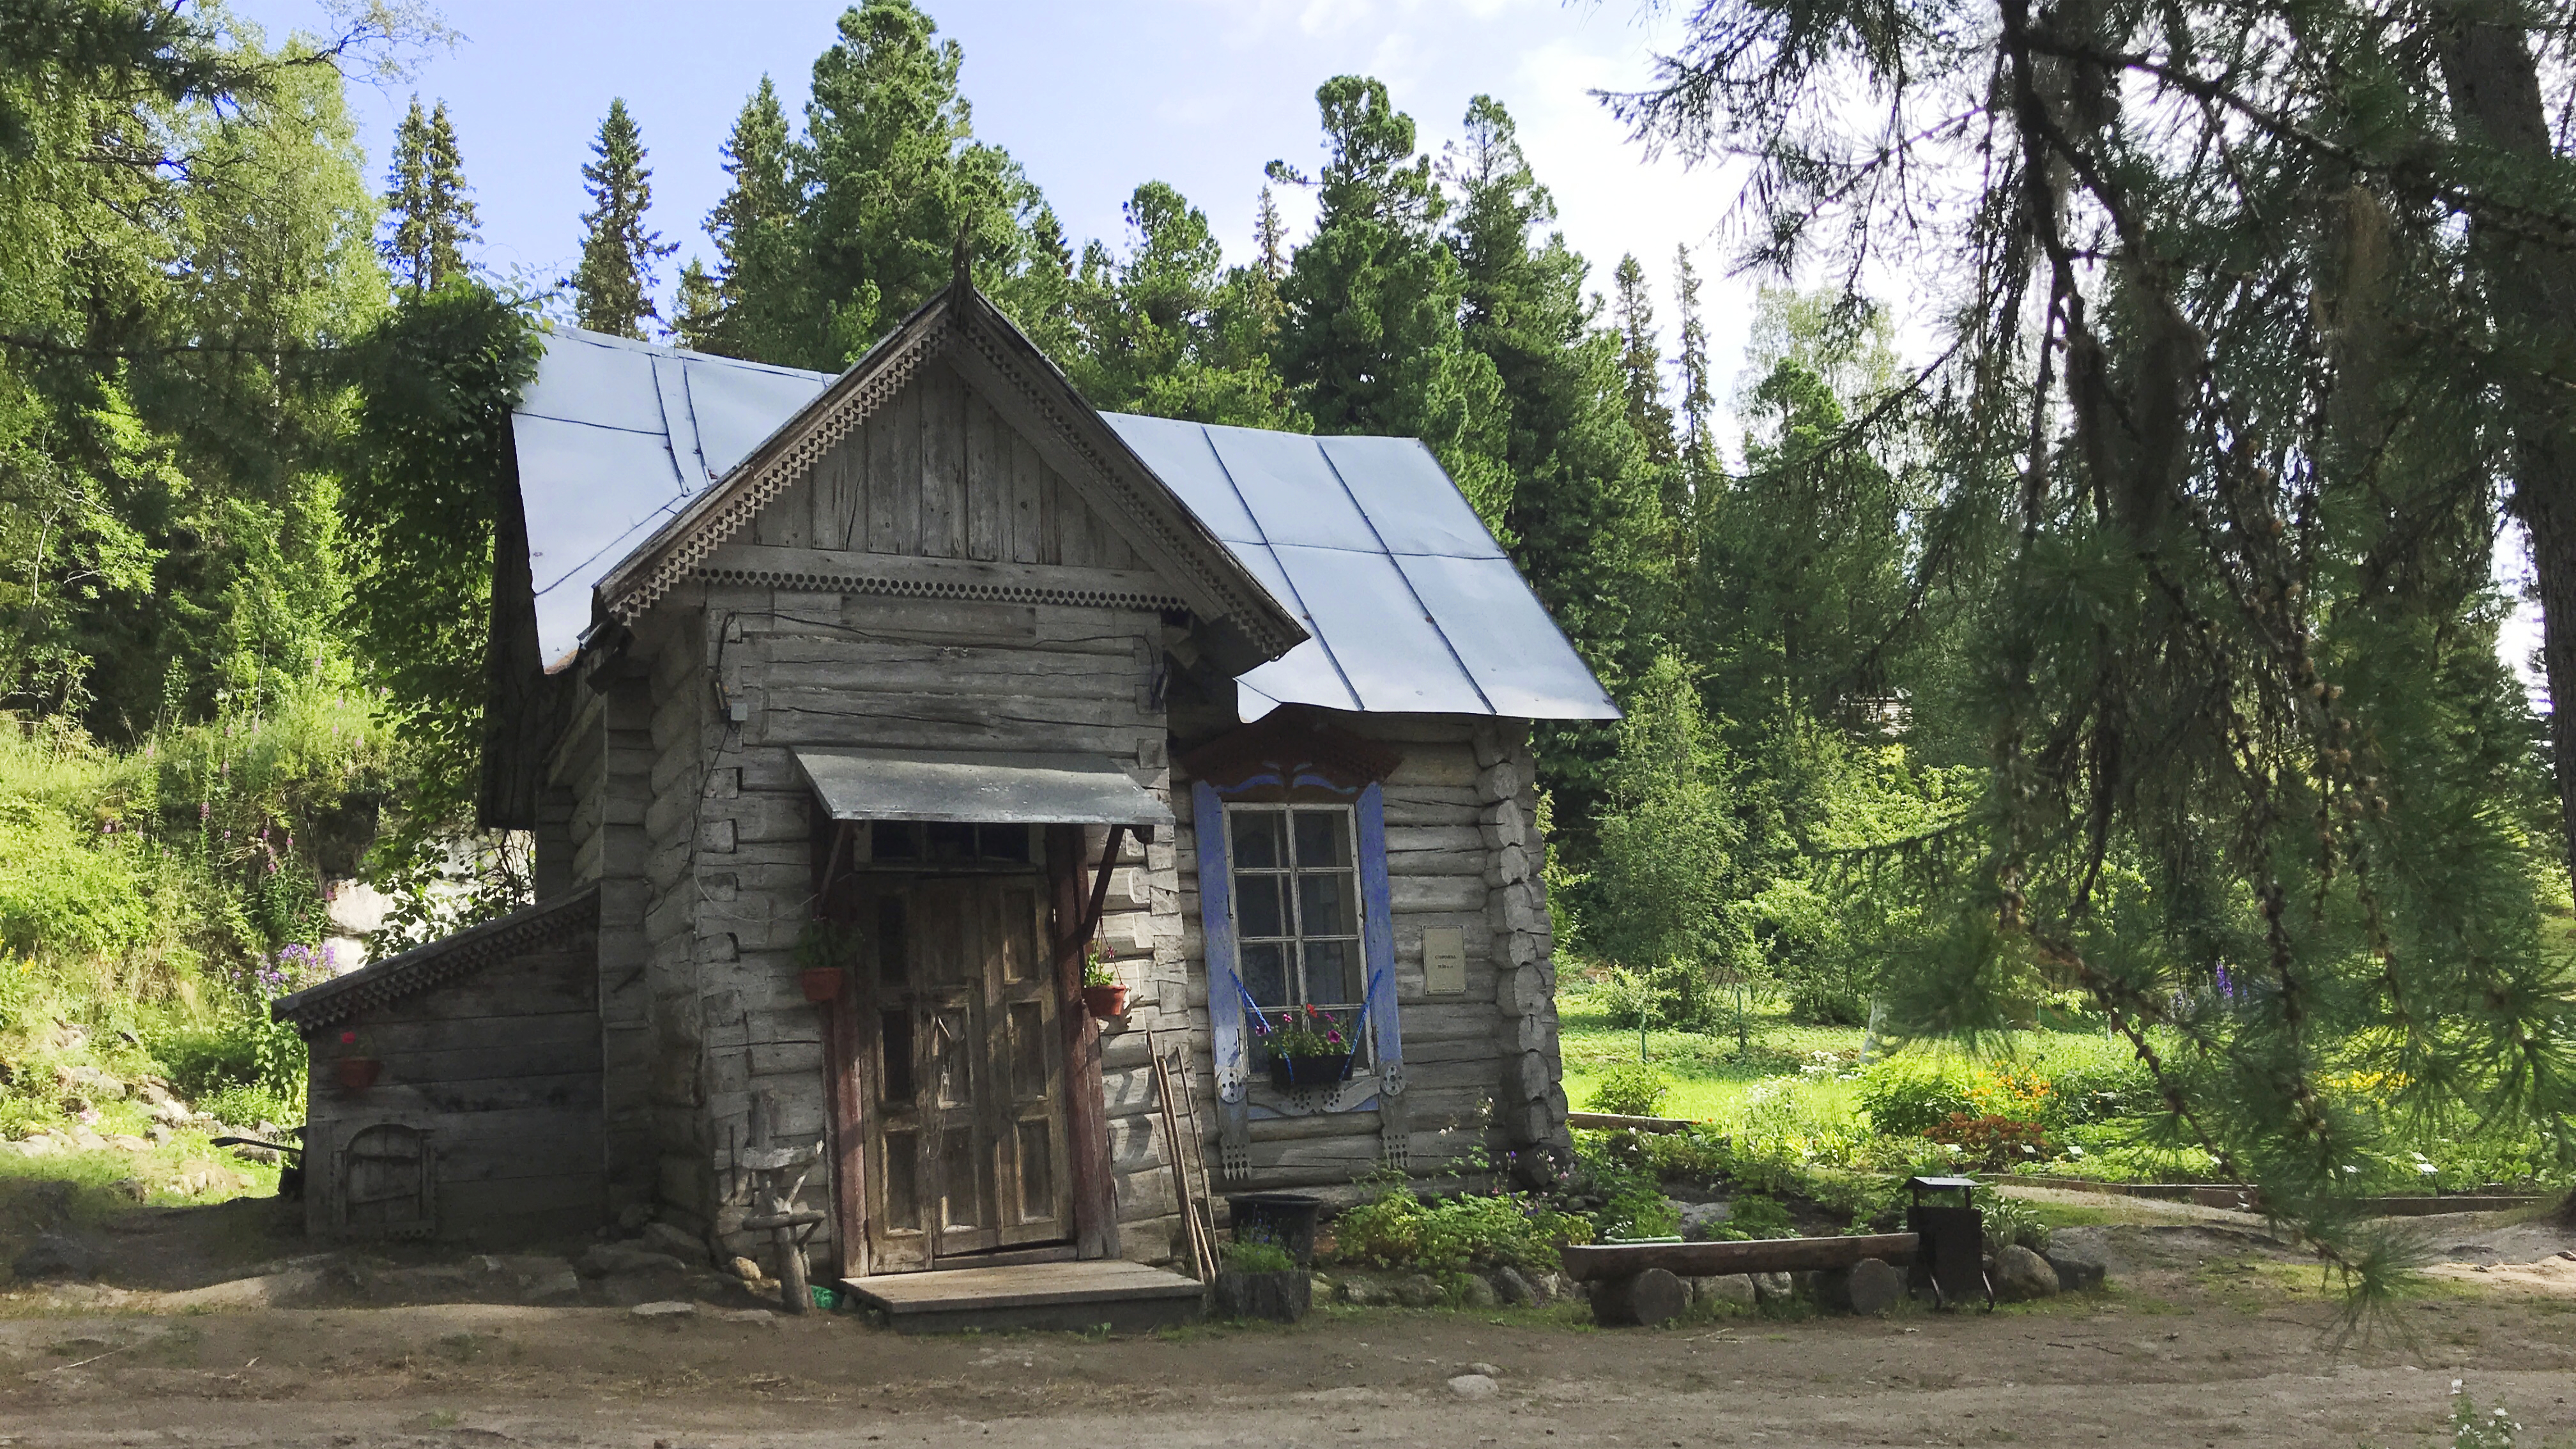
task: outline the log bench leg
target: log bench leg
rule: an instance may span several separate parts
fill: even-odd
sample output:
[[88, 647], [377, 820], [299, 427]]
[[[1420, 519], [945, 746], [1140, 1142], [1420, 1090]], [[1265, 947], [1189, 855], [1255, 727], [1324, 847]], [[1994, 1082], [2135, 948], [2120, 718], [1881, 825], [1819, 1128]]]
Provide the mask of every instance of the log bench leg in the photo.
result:
[[1588, 1291], [1596, 1322], [1605, 1326], [1659, 1326], [1679, 1318], [1687, 1305], [1688, 1293], [1678, 1276], [1663, 1269], [1650, 1268], [1633, 1275], [1594, 1280]]

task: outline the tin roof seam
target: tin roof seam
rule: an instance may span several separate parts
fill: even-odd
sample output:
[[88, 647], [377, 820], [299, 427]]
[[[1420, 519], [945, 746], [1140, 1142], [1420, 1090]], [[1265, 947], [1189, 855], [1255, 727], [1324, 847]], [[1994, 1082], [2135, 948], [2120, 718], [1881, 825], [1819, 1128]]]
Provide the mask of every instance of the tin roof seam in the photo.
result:
[[1488, 712], [1500, 713], [1422, 596], [1410, 576], [1405, 573], [1393, 549], [1386, 545], [1383, 534], [1329, 452], [1318, 444], [1317, 450], [1335, 479], [1378, 543], [1380, 552], [1395, 564], [1396, 575], [1403, 581], [1407, 594], [1447, 651], [1454, 665]]
[[1298, 587], [1271, 546], [1267, 530], [1258, 517], [1204, 424], [1198, 424], [1197, 429], [1219, 471], [1243, 508], [1258, 541], [1256, 545], [1268, 554], [1293, 597], [1289, 601], [1351, 699], [1355, 709], [1365, 713], [1367, 707], [1354, 682], [1307, 606]]

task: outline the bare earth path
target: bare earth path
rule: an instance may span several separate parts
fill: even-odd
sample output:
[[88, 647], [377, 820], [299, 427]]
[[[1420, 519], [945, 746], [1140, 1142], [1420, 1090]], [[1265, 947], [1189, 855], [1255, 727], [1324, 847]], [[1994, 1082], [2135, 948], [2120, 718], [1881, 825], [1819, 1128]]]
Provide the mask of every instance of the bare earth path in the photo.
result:
[[[1063, 1334], [901, 1339], [842, 1317], [738, 1323], [707, 1309], [687, 1320], [648, 1322], [620, 1309], [464, 1305], [150, 1315], [65, 1312], [21, 1299], [0, 1320], [0, 1445], [661, 1446], [1008, 1444], [1015, 1449], [1182, 1445], [1660, 1446], [1717, 1444], [2446, 1445], [2447, 1391], [2459, 1376], [2481, 1403], [2508, 1403], [2535, 1443], [2576, 1431], [2576, 1272], [2447, 1277], [2401, 1314], [2411, 1339], [2335, 1352], [2314, 1271], [2223, 1229], [2098, 1228], [2132, 1264], [2121, 1289], [1988, 1315], [1905, 1312], [1892, 1319], [1721, 1320], [1654, 1331], [1593, 1331], [1578, 1308], [1514, 1314], [1385, 1310], [1323, 1312], [1294, 1329], [1200, 1328], [1166, 1339], [1092, 1340]], [[1499, 1369], [1494, 1396], [1463, 1400], [1447, 1384], [1475, 1363]]]

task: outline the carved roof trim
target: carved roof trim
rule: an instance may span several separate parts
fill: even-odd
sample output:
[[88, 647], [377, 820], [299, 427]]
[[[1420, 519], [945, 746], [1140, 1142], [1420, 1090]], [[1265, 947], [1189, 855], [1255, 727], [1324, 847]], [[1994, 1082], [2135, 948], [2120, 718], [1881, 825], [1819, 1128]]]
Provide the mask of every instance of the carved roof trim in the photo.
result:
[[599, 925], [600, 886], [595, 883], [413, 949], [274, 1001], [271, 1008], [272, 1019], [293, 1024], [306, 1036], [366, 1010], [412, 996], [510, 958], [544, 949]]

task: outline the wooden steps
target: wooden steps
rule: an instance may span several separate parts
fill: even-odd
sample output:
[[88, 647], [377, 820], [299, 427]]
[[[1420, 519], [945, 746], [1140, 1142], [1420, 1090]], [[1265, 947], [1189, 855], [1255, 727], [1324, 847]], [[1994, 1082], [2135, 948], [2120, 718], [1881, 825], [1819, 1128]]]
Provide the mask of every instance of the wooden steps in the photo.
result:
[[1018, 1329], [1145, 1331], [1199, 1319], [1204, 1311], [1204, 1286], [1198, 1282], [1167, 1271], [1121, 1260], [1101, 1259], [878, 1275], [840, 1280], [841, 1289], [899, 1333]]

